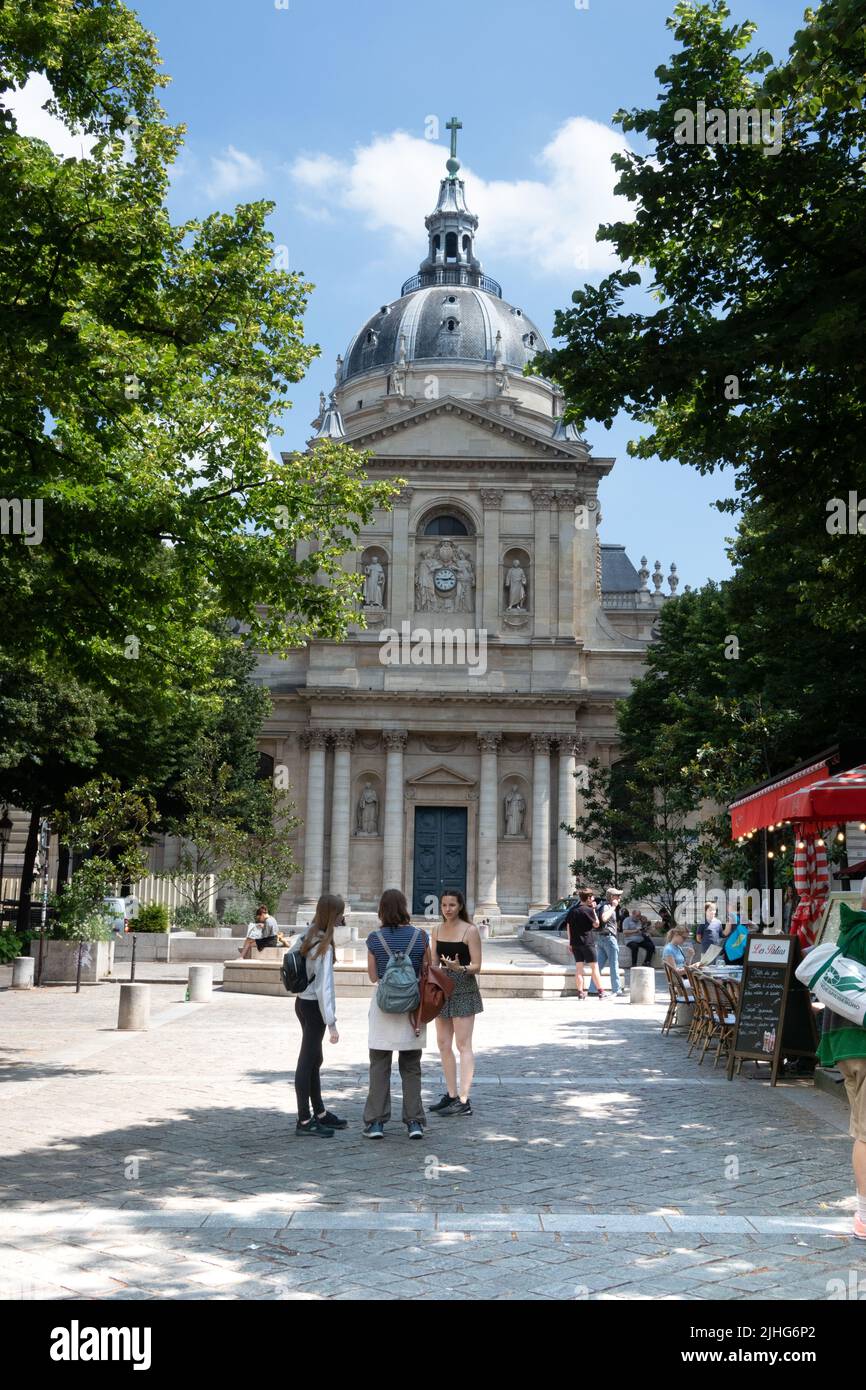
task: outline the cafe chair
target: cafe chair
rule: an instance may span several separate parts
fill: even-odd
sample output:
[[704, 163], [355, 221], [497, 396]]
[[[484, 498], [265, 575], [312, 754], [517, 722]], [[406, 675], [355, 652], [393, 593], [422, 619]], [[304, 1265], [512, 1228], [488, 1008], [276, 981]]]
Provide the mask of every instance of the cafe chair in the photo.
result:
[[688, 1035], [689, 1048], [687, 1055], [691, 1056], [695, 1048], [700, 1046], [706, 1036], [711, 1032], [713, 1020], [711, 1008], [704, 987], [705, 982], [700, 971], [691, 966], [686, 966], [686, 974], [694, 1000], [694, 1008], [692, 1025]]
[[737, 1018], [736, 1011], [731, 1008], [727, 992], [721, 984], [709, 978], [705, 978], [702, 982], [708, 1000], [711, 1017], [710, 1029], [704, 1041], [704, 1046], [700, 1060], [701, 1064], [711, 1042], [716, 1041], [714, 1068], [717, 1068], [720, 1059], [728, 1056], [734, 1040]]
[[[663, 1034], [668, 1034], [672, 1027], [682, 1027], [686, 1025], [676, 1025], [676, 1015], [678, 1006], [682, 1004], [693, 1007], [695, 1001], [693, 993], [676, 970], [668, 962], [664, 962], [665, 975], [669, 993], [669, 1002], [667, 1012], [661, 1030]], [[691, 1034], [692, 1022], [687, 1026]]]

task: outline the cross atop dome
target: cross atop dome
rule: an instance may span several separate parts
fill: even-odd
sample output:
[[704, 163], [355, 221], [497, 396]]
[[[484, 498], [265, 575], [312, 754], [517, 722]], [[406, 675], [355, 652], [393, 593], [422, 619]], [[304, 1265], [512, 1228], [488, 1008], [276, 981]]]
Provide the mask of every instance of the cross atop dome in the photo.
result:
[[462, 127], [462, 123], [456, 116], [452, 116], [451, 120], [446, 125], [446, 129], [451, 132], [451, 154], [449, 159], [446, 164], [450, 180], [455, 178], [461, 166], [457, 156], [457, 133]]

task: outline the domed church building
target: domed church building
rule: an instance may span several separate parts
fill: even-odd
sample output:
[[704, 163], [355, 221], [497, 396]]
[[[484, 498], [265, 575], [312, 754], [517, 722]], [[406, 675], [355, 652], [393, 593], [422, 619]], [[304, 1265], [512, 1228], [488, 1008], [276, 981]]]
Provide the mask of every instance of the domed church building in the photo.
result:
[[484, 272], [475, 247], [479, 219], [470, 211], [456, 156], [456, 121], [452, 121], [452, 156], [427, 225], [427, 253], [396, 299], [377, 308], [350, 340], [310, 440], [339, 439], [370, 453], [369, 477], [407, 480], [390, 511], [380, 511], [362, 533], [354, 565], [363, 579], [363, 618], [342, 641], [314, 641], [284, 660], [262, 658], [260, 674], [275, 702], [261, 748], [286, 773], [299, 818], [295, 856], [303, 867], [279, 914], [304, 921], [322, 890], [343, 894], [354, 913], [373, 913], [383, 888], [402, 887], [416, 916], [435, 911], [443, 889], [462, 889], [474, 916], [502, 929], [571, 891], [575, 841], [558, 828], [575, 817], [580, 767], [594, 756], [608, 764], [616, 752], [615, 705], [638, 674], [663, 597], [661, 570], [635, 569], [622, 546], [599, 543], [599, 487], [615, 460], [595, 457], [573, 426], [562, 423], [563, 399], [554, 382], [523, 373], [548, 342], [529, 314], [504, 299], [499, 283]]

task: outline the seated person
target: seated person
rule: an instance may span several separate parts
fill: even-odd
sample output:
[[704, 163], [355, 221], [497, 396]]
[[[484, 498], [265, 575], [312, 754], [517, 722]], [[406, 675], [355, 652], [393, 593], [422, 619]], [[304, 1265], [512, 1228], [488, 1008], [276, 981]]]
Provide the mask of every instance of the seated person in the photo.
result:
[[252, 953], [252, 947], [254, 942], [258, 951], [278, 944], [278, 925], [275, 918], [269, 914], [266, 905], [260, 905], [256, 910], [255, 921], [249, 924], [246, 938], [240, 950], [241, 959], [249, 959]]
[[683, 926], [674, 926], [668, 931], [662, 957], [664, 962], [669, 962], [678, 973], [683, 975], [687, 965], [691, 963], [693, 949], [688, 940], [689, 936], [688, 929]]
[[631, 953], [633, 967], [638, 966], [638, 954], [642, 946], [645, 951], [645, 964], [649, 965], [653, 960], [655, 952], [655, 946], [649, 936], [649, 929], [645, 919], [632, 908], [622, 922], [622, 936]]

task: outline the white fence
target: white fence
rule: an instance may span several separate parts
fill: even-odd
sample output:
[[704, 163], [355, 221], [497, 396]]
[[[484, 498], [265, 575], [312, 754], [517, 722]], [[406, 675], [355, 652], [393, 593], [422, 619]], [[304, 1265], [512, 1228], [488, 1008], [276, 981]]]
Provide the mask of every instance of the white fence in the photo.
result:
[[[190, 877], [171, 879], [151, 875], [132, 885], [131, 892], [142, 905], [159, 904], [165, 906], [171, 915], [175, 908], [191, 905], [194, 880]], [[203, 903], [207, 911], [213, 913], [215, 909], [216, 893], [216, 883], [214, 875], [208, 875], [204, 881]], [[116, 884], [115, 891], [120, 893], [120, 885]]]

